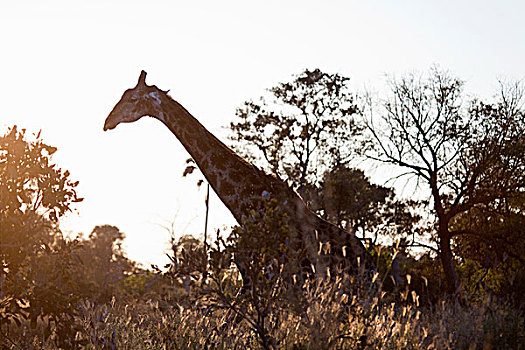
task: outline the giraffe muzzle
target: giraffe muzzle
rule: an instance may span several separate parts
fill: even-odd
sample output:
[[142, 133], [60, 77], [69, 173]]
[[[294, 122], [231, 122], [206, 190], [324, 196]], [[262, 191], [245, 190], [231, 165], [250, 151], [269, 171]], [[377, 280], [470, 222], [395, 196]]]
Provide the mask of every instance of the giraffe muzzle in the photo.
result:
[[109, 119], [109, 117], [108, 117], [105, 122], [103, 129], [105, 131], [110, 130], [115, 128], [118, 123], [112, 123]]

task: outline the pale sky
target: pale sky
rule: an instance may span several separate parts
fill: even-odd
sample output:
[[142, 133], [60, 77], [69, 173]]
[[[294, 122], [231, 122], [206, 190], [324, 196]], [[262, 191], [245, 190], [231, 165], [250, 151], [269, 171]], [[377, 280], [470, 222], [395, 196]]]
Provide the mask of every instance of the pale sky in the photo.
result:
[[[109, 224], [119, 227], [127, 236], [126, 245], [129, 257], [145, 264], [163, 262], [169, 234], [161, 226], [173, 222], [176, 233], [202, 234], [204, 222], [204, 189], [197, 190], [195, 178], [181, 178], [188, 155], [176, 138], [158, 121], [148, 117], [103, 133], [103, 121], [126, 89], [134, 86], [142, 68], [148, 72], [147, 82], [166, 90], [211, 131], [224, 141], [227, 134], [224, 128], [233, 120], [235, 109], [248, 99], [260, 96], [265, 89], [286, 81], [306, 68], [348, 75], [357, 93], [364, 88], [382, 89], [384, 75], [426, 70], [436, 63], [467, 81], [467, 90], [482, 96], [490, 96], [496, 91], [498, 78], [525, 79], [525, 2], [508, 0], [500, 1], [392, 1], [304, 1], [170, 1], [166, 0], [132, 1], [46, 1], [0, 1], [0, 65], [3, 77], [0, 81], [0, 131], [15, 124], [35, 133], [41, 129], [44, 141], [59, 148], [54, 159], [61, 168], [70, 170], [73, 179], [81, 181], [77, 192], [86, 199], [76, 207], [78, 212], [67, 217], [62, 226], [66, 231], [89, 233], [95, 225]], [[210, 230], [235, 223], [216, 197], [211, 197]]]

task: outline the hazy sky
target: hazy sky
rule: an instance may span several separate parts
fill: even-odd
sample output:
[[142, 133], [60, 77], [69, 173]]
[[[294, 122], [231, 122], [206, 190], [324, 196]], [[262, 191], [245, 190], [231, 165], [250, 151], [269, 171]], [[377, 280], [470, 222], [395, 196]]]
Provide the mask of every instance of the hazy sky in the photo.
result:
[[[34, 132], [41, 129], [44, 141], [59, 148], [54, 159], [60, 167], [71, 170], [72, 178], [81, 181], [77, 191], [86, 199], [77, 206], [78, 213], [69, 215], [63, 226], [68, 231], [89, 233], [95, 225], [112, 224], [126, 233], [129, 257], [145, 263], [161, 263], [169, 234], [161, 226], [173, 222], [176, 233], [202, 234], [204, 189], [197, 191], [196, 178], [181, 178], [188, 154], [170, 132], [158, 121], [148, 118], [105, 132], [101, 131], [105, 118], [126, 89], [134, 86], [142, 68], [148, 72], [147, 82], [166, 89], [211, 131], [225, 141], [226, 127], [243, 101], [260, 96], [268, 88], [308, 68], [350, 76], [356, 92], [366, 86], [380, 90], [384, 74], [426, 70], [433, 64], [438, 64], [468, 81], [467, 90], [487, 97], [495, 92], [498, 78], [525, 79], [525, 1], [372, 1], [225, 1], [130, 1], [23, 1], [0, 0], [0, 129], [16, 124]], [[216, 197], [211, 198], [211, 229], [233, 224], [232, 218]]]

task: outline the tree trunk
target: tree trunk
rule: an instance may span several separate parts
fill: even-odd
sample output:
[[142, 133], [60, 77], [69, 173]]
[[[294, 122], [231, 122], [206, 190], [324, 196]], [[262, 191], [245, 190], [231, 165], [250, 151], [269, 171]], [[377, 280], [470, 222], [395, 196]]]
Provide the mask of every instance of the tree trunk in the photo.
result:
[[430, 173], [430, 187], [434, 201], [435, 209], [438, 220], [438, 232], [440, 253], [440, 257], [445, 278], [447, 285], [447, 292], [450, 294], [455, 294], [459, 290], [459, 285], [453, 262], [453, 257], [451, 249], [451, 240], [448, 226], [450, 218], [449, 214], [446, 213], [442, 203], [442, 197], [439, 192], [439, 188], [437, 184], [437, 176], [435, 171]]
[[439, 232], [440, 244], [439, 242], [440, 250], [440, 255], [441, 261], [447, 284], [447, 289], [448, 293], [453, 294], [457, 293], [459, 289], [459, 284], [458, 280], [453, 263], [453, 258], [451, 248], [451, 241], [449, 233], [445, 223], [444, 227], [440, 222]]

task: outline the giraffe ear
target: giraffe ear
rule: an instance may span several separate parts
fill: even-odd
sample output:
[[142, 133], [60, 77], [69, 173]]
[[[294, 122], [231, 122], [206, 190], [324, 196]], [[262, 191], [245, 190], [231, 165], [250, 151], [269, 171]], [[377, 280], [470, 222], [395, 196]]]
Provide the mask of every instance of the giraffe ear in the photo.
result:
[[147, 73], [143, 70], [142, 70], [139, 77], [137, 85], [146, 85], [145, 81]]

